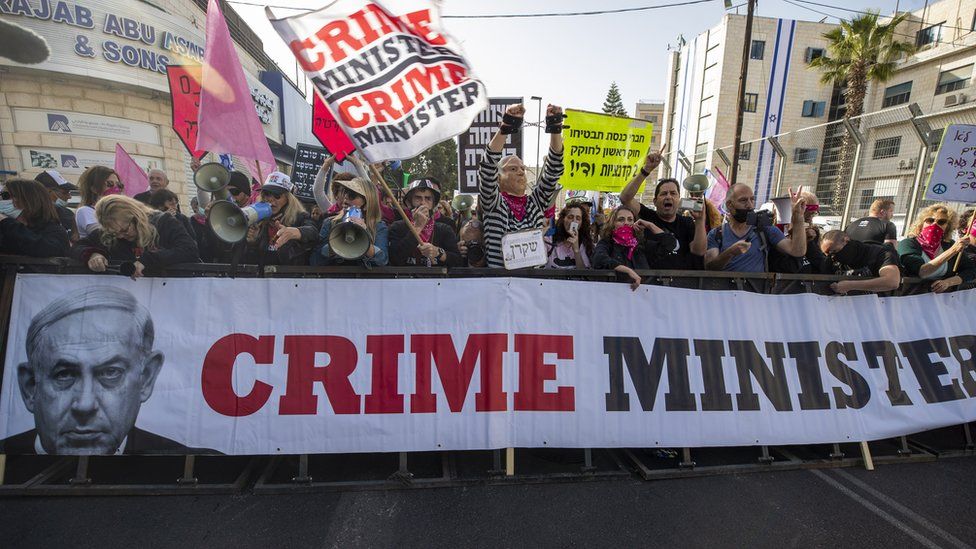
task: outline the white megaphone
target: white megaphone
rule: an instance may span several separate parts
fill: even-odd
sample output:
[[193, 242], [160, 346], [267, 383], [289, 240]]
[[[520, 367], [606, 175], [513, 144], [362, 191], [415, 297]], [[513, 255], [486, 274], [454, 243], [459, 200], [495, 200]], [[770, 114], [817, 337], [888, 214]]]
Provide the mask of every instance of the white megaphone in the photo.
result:
[[470, 195], [463, 194], [455, 195], [452, 201], [452, 208], [460, 212], [464, 212], [468, 211], [472, 208], [474, 201], [473, 197]]
[[707, 190], [710, 184], [707, 176], [703, 174], [693, 174], [695, 175], [690, 175], [683, 180], [682, 185], [690, 194], [697, 195]]
[[362, 217], [360, 208], [351, 207], [347, 211], [343, 219], [332, 227], [329, 237], [329, 246], [336, 255], [347, 260], [354, 260], [363, 257], [372, 245], [372, 236], [367, 229], [351, 221], [355, 217]]
[[214, 203], [207, 218], [208, 224], [215, 234], [222, 240], [228, 243], [237, 243], [245, 238], [249, 227], [272, 216], [271, 206], [264, 202], [257, 202], [252, 205], [242, 208], [227, 200], [222, 200]]
[[216, 162], [211, 162], [202, 165], [194, 174], [194, 183], [200, 190], [211, 193], [213, 200], [226, 200], [229, 196], [229, 192], [226, 188], [231, 179], [231, 174], [229, 170], [221, 164]]

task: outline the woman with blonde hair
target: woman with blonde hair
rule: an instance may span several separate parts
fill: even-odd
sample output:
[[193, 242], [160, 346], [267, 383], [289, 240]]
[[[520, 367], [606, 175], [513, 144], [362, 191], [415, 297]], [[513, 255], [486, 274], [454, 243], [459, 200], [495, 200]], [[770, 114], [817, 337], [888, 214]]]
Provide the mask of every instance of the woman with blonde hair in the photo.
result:
[[[388, 229], [386, 223], [382, 220], [379, 199], [374, 186], [360, 176], [349, 179], [333, 179], [332, 193], [334, 202], [341, 207], [337, 214], [324, 220], [319, 235], [320, 243], [312, 257], [311, 264], [316, 266], [343, 265], [384, 266], [388, 264]], [[365, 228], [371, 236], [372, 244], [361, 258], [349, 259], [338, 256], [330, 245], [329, 239], [332, 229], [341, 222], [351, 222]]]
[[935, 281], [932, 285], [932, 292], [940, 293], [966, 282], [970, 282], [976, 279], [976, 265], [963, 254], [958, 266], [958, 270], [954, 270], [956, 256], [964, 250], [971, 242], [971, 236], [966, 236], [957, 241], [953, 241], [952, 237], [956, 230], [958, 215], [947, 204], [941, 203], [927, 207], [921, 211], [908, 233], [908, 238], [898, 241], [897, 248], [901, 262], [907, 275]]
[[91, 166], [79, 177], [78, 184], [81, 201], [81, 205], [76, 212], [76, 222], [80, 238], [86, 238], [98, 225], [94, 207], [98, 200], [103, 197], [122, 193], [123, 187], [118, 175], [113, 169], [105, 166]]
[[317, 238], [317, 228], [314, 221], [293, 192], [294, 185], [286, 174], [279, 172], [274, 172], [266, 178], [260, 192], [260, 201], [269, 204], [271, 211], [271, 217], [249, 227], [246, 238], [247, 244], [244, 262], [262, 265], [307, 265], [309, 252]]
[[650, 229], [650, 223], [646, 221], [637, 219], [633, 211], [627, 206], [622, 205], [614, 209], [608, 219], [602, 231], [601, 239], [594, 249], [593, 260], [593, 266], [597, 269], [611, 269], [619, 273], [618, 278], [628, 280], [633, 290], [637, 289], [641, 283], [641, 277], [635, 271], [639, 269], [648, 269], [648, 262], [644, 250], [644, 229]]
[[150, 209], [142, 203], [126, 196], [117, 195], [102, 198], [95, 204], [95, 215], [100, 226], [79, 242], [72, 250], [72, 256], [84, 263], [94, 272], [105, 272], [109, 261], [122, 261], [129, 267], [120, 269], [123, 274], [130, 274], [133, 280], [147, 274], [157, 274], [168, 266], [183, 263], [200, 262], [196, 243], [177, 219], [168, 214]]

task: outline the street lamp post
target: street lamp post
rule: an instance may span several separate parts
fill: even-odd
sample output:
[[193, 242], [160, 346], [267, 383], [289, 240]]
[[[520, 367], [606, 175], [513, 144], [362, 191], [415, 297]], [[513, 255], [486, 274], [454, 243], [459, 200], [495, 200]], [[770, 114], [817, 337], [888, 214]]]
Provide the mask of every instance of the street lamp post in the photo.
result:
[[540, 157], [541, 133], [543, 121], [541, 115], [542, 110], [541, 106], [542, 102], [542, 97], [538, 96], [531, 96], [531, 100], [538, 102], [538, 118], [539, 124], [537, 127], [537, 150], [535, 167], [536, 177], [538, 180], [539, 175]]
[[737, 117], [733, 142], [732, 163], [730, 170], [729, 182], [734, 185], [737, 181], [742, 130], [744, 115], [744, 100], [750, 55], [753, 20], [756, 0], [748, 0], [747, 17], [745, 27], [745, 32], [742, 57], [742, 64], [739, 81], [737, 103]]

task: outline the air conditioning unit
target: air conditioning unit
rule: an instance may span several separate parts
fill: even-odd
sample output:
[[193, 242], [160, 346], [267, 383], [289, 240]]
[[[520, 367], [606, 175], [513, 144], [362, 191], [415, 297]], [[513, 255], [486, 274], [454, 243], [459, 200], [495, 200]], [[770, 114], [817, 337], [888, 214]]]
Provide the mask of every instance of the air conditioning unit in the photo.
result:
[[968, 99], [966, 95], [961, 93], [959, 94], [951, 94], [946, 96], [944, 106], [949, 107], [960, 105], [965, 103]]
[[909, 158], [907, 159], [900, 159], [898, 163], [898, 168], [904, 170], [911, 169], [915, 169], [915, 158]]

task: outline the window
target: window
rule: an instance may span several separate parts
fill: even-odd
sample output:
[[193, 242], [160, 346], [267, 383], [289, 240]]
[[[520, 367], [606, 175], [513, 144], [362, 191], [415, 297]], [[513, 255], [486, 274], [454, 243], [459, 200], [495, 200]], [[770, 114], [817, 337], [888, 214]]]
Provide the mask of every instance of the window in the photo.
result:
[[805, 57], [805, 62], [809, 63], [813, 60], [824, 56], [826, 51], [822, 48], [807, 47]]
[[765, 41], [753, 40], [751, 44], [750, 59], [757, 60], [762, 60], [764, 57]]
[[817, 155], [817, 149], [809, 148], [796, 148], [794, 151], [794, 155], [793, 162], [797, 164], [812, 164], [816, 161]]
[[739, 160], [749, 160], [751, 156], [752, 143], [741, 143], [739, 151]]
[[875, 142], [875, 146], [872, 158], [875, 160], [895, 157], [899, 154], [901, 141], [901, 136], [897, 136], [895, 137], [885, 138], [879, 139]]
[[826, 105], [825, 102], [820, 102], [809, 100], [803, 101], [802, 114], [803, 117], [823, 117]]
[[758, 94], [754, 93], [745, 93], [744, 95], [743, 112], [756, 112], [757, 108], [758, 98]]
[[858, 206], [860, 210], [869, 210], [871, 205], [875, 198], [873, 189], [862, 189], [860, 192], [860, 196]]
[[649, 117], [650, 122], [653, 124], [657, 124], [658, 122], [658, 116], [654, 115], [653, 115]]
[[937, 43], [940, 41], [943, 22], [918, 31], [916, 35], [916, 46], [921, 47], [931, 43]]
[[886, 88], [882, 105], [882, 108], [891, 107], [909, 102], [912, 88], [912, 82], [911, 81]]
[[972, 73], [973, 65], [971, 64], [958, 68], [944, 71], [940, 73], [935, 95], [952, 92], [961, 89], [966, 88]]
[[882, 180], [875, 180], [874, 192], [875, 198], [884, 198], [889, 199], [897, 195], [900, 183], [900, 179], [886, 179]]
[[692, 173], [702, 173], [707, 166], [707, 157], [709, 149], [709, 143], [701, 143], [696, 145], [694, 161]]

